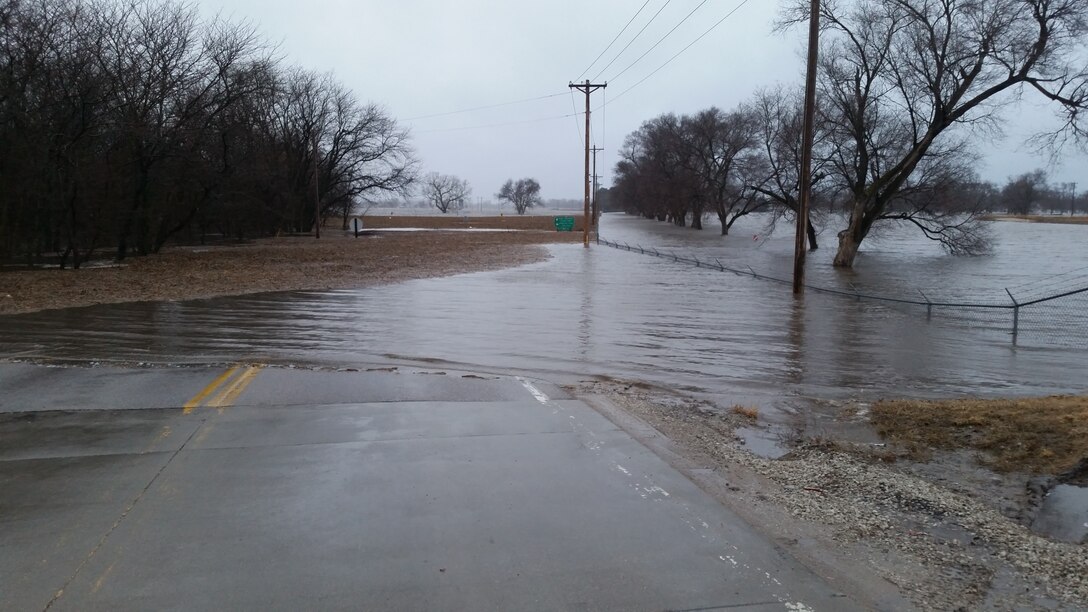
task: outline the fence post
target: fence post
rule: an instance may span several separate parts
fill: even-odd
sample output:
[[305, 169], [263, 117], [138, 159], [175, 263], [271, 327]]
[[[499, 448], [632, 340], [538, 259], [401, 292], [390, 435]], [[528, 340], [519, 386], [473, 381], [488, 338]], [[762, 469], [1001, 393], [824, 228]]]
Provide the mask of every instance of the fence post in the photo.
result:
[[1020, 305], [1009, 289], [1005, 288], [1006, 292], [1009, 296], [1013, 303], [1014, 318], [1013, 325], [1013, 339], [1015, 343], [1018, 336], [1019, 316]]
[[724, 266], [721, 264], [720, 260], [716, 259], [715, 260], [715, 261], [718, 265], [720, 271], [724, 272], [725, 270]]
[[925, 300], [927, 304], [927, 320], [931, 319], [933, 304], [925, 293], [919, 289], [919, 292]]
[[358, 239], [359, 233], [359, 221], [358, 217], [354, 217], [354, 237]]

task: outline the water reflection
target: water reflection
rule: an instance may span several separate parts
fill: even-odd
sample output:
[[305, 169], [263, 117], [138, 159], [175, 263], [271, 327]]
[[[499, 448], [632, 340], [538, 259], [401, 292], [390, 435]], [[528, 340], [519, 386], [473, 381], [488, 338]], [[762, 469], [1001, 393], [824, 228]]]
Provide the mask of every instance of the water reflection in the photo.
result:
[[[372, 364], [394, 359], [421, 362], [448, 361], [466, 368], [525, 371], [552, 378], [597, 374], [641, 379], [717, 396], [725, 393], [779, 396], [784, 393], [829, 397], [898, 395], [1029, 394], [1082, 391], [1088, 368], [1079, 349], [1041, 345], [1013, 347], [1005, 323], [924, 313], [814, 293], [795, 301], [788, 287], [601, 247], [586, 250], [579, 245], [554, 245], [552, 260], [517, 269], [343, 291], [281, 293], [186, 302], [113, 305], [0, 318], [0, 343], [4, 356], [163, 361], [254, 360], [303, 363]], [[830, 268], [828, 251], [810, 259], [809, 280], [826, 284], [852, 282], [873, 290], [892, 291], [926, 281], [934, 294], [966, 293], [966, 284], [981, 292], [1025, 277], [1025, 254], [996, 255], [990, 266], [1012, 258], [1023, 263], [1003, 277], [974, 260], [961, 260], [919, 251], [920, 245], [908, 244], [869, 252], [856, 272], [845, 274]], [[774, 238], [756, 244], [742, 230], [729, 239], [621, 216], [605, 218], [604, 231], [629, 242], [651, 243], [765, 271], [789, 272], [792, 241]]]

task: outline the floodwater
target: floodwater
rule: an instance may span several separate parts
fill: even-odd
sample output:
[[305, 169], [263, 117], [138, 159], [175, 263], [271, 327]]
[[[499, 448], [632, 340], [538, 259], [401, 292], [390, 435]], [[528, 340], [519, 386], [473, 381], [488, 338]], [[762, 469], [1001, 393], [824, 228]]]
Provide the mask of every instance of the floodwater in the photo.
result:
[[1088, 543], [1088, 488], [1063, 484], [1055, 487], [1048, 492], [1033, 523], [1032, 528], [1055, 538], [1074, 543]]
[[[939, 309], [927, 318], [924, 307], [905, 307], [809, 292], [802, 300], [793, 299], [788, 286], [604, 247], [551, 245], [552, 260], [511, 270], [470, 274], [355, 290], [280, 293], [181, 302], [111, 305], [0, 317], [0, 357], [176, 362], [245, 360], [350, 366], [395, 362], [496, 371], [516, 370], [562, 381], [589, 374], [639, 379], [686, 390], [727, 405], [758, 398], [809, 397], [840, 399], [897, 396], [1019, 395], [1085, 391], [1088, 369], [1081, 340], [1088, 336], [1088, 297], [1066, 298], [1055, 321], [1023, 326], [1014, 342], [1010, 310], [973, 317]], [[822, 234], [823, 248], [809, 260], [809, 283], [914, 299], [920, 289], [934, 300], [1007, 301], [1006, 287], [1020, 298], [1088, 285], [1088, 263], [1083, 253], [1088, 226], [993, 223], [998, 245], [993, 256], [952, 258], [914, 233], [895, 233], [868, 244], [854, 271], [832, 269], [833, 233]], [[743, 220], [726, 239], [712, 226], [701, 232], [623, 215], [605, 215], [600, 231], [605, 238], [696, 256], [787, 278], [792, 268], [792, 236], [766, 236], [763, 219]]]

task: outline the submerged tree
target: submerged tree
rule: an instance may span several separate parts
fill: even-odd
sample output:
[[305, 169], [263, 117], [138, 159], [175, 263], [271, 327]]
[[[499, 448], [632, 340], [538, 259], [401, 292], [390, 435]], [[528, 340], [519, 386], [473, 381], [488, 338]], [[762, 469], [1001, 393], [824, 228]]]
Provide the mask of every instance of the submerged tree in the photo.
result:
[[[755, 133], [755, 145], [751, 160], [747, 163], [746, 184], [750, 190], [774, 203], [775, 219], [785, 216], [794, 219], [800, 208], [802, 121], [802, 96], [781, 87], [758, 91], [749, 106]], [[834, 196], [834, 190], [829, 181], [824, 180], [827, 151], [827, 129], [818, 124], [814, 147], [819, 154], [814, 156], [809, 181], [812, 196], [807, 227], [807, 235], [810, 251], [818, 250], [816, 226], [813, 222], [813, 215]]]
[[[826, 108], [821, 119], [830, 126], [833, 146], [830, 157], [835, 178], [849, 195], [849, 224], [840, 234], [835, 266], [852, 267], [860, 245], [876, 223], [892, 218], [912, 223], [953, 251], [973, 253], [981, 246], [968, 218], [951, 220], [911, 206], [928, 201], [918, 195], [953, 179], [948, 166], [962, 170], [966, 153], [964, 131], [973, 128], [996, 129], [999, 104], [1014, 101], [1023, 91], [1032, 91], [1055, 103], [1065, 120], [1062, 130], [1049, 136], [1056, 145], [1069, 138], [1085, 142], [1084, 110], [1088, 110], [1088, 74], [1081, 65], [1088, 35], [1088, 3], [1084, 0], [833, 0], [824, 3], [820, 13], [825, 35], [821, 51], [820, 94]], [[785, 23], [808, 21], [808, 1], [792, 0]]]
[[[719, 218], [722, 235], [726, 235], [737, 219], [766, 206], [768, 202], [747, 184], [748, 174], [756, 170], [757, 162], [752, 152], [756, 143], [756, 125], [750, 112], [743, 108], [728, 113], [714, 107], [682, 118], [680, 139], [689, 153], [684, 158], [691, 165], [700, 188], [698, 197], [694, 197], [692, 201], [707, 202]], [[694, 216], [703, 212], [700, 207], [692, 211]]]

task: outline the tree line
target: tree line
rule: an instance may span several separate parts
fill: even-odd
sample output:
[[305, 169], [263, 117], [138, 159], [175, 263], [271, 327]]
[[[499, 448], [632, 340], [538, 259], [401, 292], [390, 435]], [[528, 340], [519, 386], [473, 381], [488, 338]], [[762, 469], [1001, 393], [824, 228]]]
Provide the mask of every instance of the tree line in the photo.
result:
[[[690, 115], [665, 114], [646, 122], [625, 140], [610, 198], [631, 212], [700, 229], [704, 215], [717, 214], [725, 234], [738, 218], [762, 209], [790, 217], [796, 212], [802, 180], [812, 186], [816, 223], [830, 223], [841, 217], [820, 214], [840, 210], [846, 225], [837, 233], [836, 266], [852, 267], [860, 245], [876, 225], [891, 222], [909, 223], [953, 253], [975, 254], [987, 249], [987, 236], [979, 222], [981, 212], [994, 207], [997, 189], [977, 178], [977, 144], [1001, 135], [1003, 109], [1028, 92], [1051, 103], [1062, 120], [1060, 128], [1033, 140], [1039, 148], [1054, 151], [1067, 144], [1084, 146], [1088, 139], [1084, 121], [1088, 107], [1088, 75], [1081, 66], [1088, 39], [1088, 1], [1072, 0], [845, 0], [822, 3], [816, 134], [812, 173], [802, 178], [800, 158], [802, 99], [799, 91], [783, 87], [759, 91], [751, 100], [728, 112], [712, 108]], [[783, 29], [808, 22], [810, 3], [806, 0], [789, 0], [778, 28]], [[1001, 196], [1011, 202], [1012, 186]], [[816, 248], [815, 234], [810, 232], [810, 248]]]
[[165, 0], [0, 0], [0, 259], [36, 263], [55, 253], [62, 264], [76, 267], [97, 252], [110, 250], [118, 259], [156, 252], [174, 237], [197, 241], [210, 234], [239, 238], [312, 230], [317, 217], [348, 216], [359, 198], [405, 191], [414, 181], [418, 167], [405, 130], [380, 106], [364, 102], [331, 76], [284, 64], [252, 26], [218, 18], [202, 20], [193, 6]]

